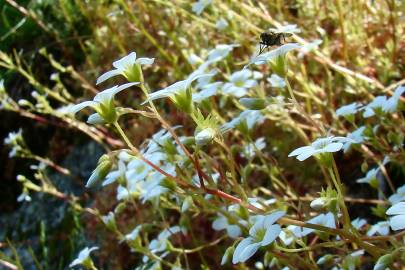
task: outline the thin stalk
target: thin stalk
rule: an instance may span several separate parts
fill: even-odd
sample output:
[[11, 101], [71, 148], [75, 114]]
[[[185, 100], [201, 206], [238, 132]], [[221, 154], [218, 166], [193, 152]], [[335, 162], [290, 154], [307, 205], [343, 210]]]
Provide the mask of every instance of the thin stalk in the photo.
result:
[[334, 185], [338, 193], [338, 201], [343, 213], [343, 225], [345, 229], [349, 230], [350, 228], [350, 217], [344, 199], [344, 195], [342, 189], [342, 185], [339, 177], [335, 170], [334, 165], [332, 170], [332, 168], [328, 168], [328, 170], [331, 176]]
[[278, 223], [288, 225], [296, 225], [296, 226], [309, 228], [328, 233], [335, 235], [339, 235], [343, 240], [345, 238], [351, 241], [356, 243], [360, 247], [364, 249], [374, 257], [379, 257], [380, 255], [385, 253], [386, 252], [382, 249], [370, 244], [371, 243], [364, 242], [351, 233], [344, 230], [331, 228], [320, 225], [308, 223], [283, 217], [278, 220]]

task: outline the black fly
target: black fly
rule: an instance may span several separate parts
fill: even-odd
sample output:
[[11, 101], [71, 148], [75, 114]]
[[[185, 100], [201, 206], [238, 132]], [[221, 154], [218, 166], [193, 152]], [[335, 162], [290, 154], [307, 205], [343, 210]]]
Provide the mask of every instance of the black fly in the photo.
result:
[[265, 49], [275, 45], [278, 46], [283, 45], [282, 40], [285, 42], [285, 38], [288, 37], [292, 36], [292, 34], [291, 33], [287, 33], [270, 31], [269, 32], [265, 32], [260, 35], [260, 40], [261, 38], [260, 45], [260, 50], [259, 54], [261, 54]]

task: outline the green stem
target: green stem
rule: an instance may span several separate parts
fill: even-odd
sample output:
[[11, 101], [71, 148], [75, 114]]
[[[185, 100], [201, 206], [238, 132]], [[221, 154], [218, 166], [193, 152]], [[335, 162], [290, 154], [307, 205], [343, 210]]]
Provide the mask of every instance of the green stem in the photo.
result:
[[344, 199], [343, 188], [343, 184], [342, 184], [336, 163], [333, 157], [333, 155], [332, 154], [333, 174], [331, 170], [330, 172], [339, 194], [340, 198], [339, 197], [339, 202], [342, 208], [343, 214], [344, 223], [344, 227], [348, 230], [349, 230], [351, 226], [351, 222], [349, 213]]
[[125, 143], [129, 146], [131, 150], [135, 152], [137, 155], [139, 152], [139, 151], [130, 141], [118, 123], [119, 122], [114, 122], [113, 124], [114, 126], [117, 130], [122, 138], [124, 139]]

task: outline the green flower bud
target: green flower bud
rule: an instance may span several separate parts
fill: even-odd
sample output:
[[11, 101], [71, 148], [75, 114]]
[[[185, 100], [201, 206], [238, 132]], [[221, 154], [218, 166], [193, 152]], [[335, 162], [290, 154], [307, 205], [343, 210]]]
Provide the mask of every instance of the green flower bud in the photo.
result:
[[310, 207], [313, 208], [313, 209], [318, 211], [324, 208], [326, 204], [327, 200], [324, 198], [318, 198], [314, 200], [310, 203]]
[[126, 202], [122, 202], [120, 203], [115, 207], [114, 212], [115, 214], [119, 214], [123, 212], [126, 208], [127, 206]]
[[391, 254], [387, 254], [382, 256], [378, 259], [378, 260], [373, 269], [374, 270], [384, 270], [388, 268], [392, 264], [393, 260], [393, 256]]
[[227, 248], [223, 256], [221, 261], [221, 265], [224, 265], [232, 259], [232, 255], [233, 255], [235, 249], [234, 246], [231, 246]]
[[214, 139], [217, 133], [215, 129], [211, 128], [205, 128], [196, 134], [195, 138], [196, 144], [200, 146], [208, 144]]
[[96, 168], [92, 173], [86, 184], [87, 189], [88, 188], [93, 187], [99, 184], [106, 176], [109, 172], [112, 166], [112, 163], [108, 155], [102, 155], [98, 162], [98, 164]]
[[324, 256], [321, 257], [321, 259], [320, 257], [316, 263], [319, 265], [321, 265], [331, 262], [333, 259], [333, 255], [328, 254]]
[[114, 214], [113, 212], [109, 212], [109, 214], [105, 216], [102, 216], [102, 220], [103, 222], [109, 230], [116, 231], [117, 229], [117, 227]]
[[260, 110], [264, 109], [267, 105], [267, 103], [265, 99], [257, 98], [241, 98], [239, 101], [242, 105], [249, 109], [254, 110]]

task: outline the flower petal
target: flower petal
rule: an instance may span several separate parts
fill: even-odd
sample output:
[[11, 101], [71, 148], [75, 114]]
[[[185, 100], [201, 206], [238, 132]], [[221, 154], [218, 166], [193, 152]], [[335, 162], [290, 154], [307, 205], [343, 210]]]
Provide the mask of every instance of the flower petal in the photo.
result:
[[246, 261], [255, 254], [260, 247], [260, 244], [258, 243], [254, 243], [249, 245], [241, 252], [241, 253], [239, 257], [240, 262], [244, 262]]
[[258, 65], [266, 63], [268, 61], [272, 60], [277, 57], [283, 55], [292, 50], [301, 48], [302, 46], [297, 43], [287, 43], [269, 52], [265, 53], [252, 57], [249, 63], [246, 67], [249, 65], [254, 64]]
[[241, 234], [241, 230], [239, 226], [237, 225], [228, 225], [227, 230], [228, 235], [232, 238], [236, 238], [240, 236]]
[[113, 171], [109, 173], [108, 173], [105, 179], [102, 184], [102, 186], [105, 186], [110, 184], [116, 181], [116, 179], [120, 176], [120, 172], [118, 171]]
[[115, 70], [111, 70], [106, 72], [99, 77], [98, 78], [96, 83], [97, 85], [107, 80], [112, 77], [122, 74], [122, 71], [118, 69], [113, 69]]
[[390, 207], [386, 212], [387, 215], [405, 215], [405, 202], [400, 202]]
[[132, 83], [127, 83], [120, 86], [114, 86], [103, 91], [98, 93], [93, 99], [94, 101], [102, 103], [107, 102], [111, 99], [118, 93], [123, 90], [132, 86], [135, 85], [139, 84], [139, 82], [134, 82]]
[[249, 233], [252, 237], [256, 237], [260, 231], [264, 230], [265, 229], [264, 224], [264, 216], [256, 216], [257, 218], [253, 226], [250, 228]]
[[297, 156], [297, 158], [299, 161], [303, 161], [310, 157], [311, 156], [319, 152], [319, 150], [316, 150], [312, 148], [312, 149], [309, 150]]
[[402, 215], [398, 215], [391, 218], [389, 222], [392, 229], [393, 230], [400, 230], [405, 229], [405, 216], [404, 214]]
[[261, 246], [266, 246], [272, 243], [279, 235], [281, 231], [281, 227], [277, 224], [275, 225], [271, 225], [271, 226], [267, 228], [266, 232], [261, 243]]
[[112, 65], [117, 69], [121, 70], [125, 70], [128, 66], [134, 65], [136, 60], [136, 56], [137, 56], [135, 52], [131, 52], [131, 53], [126, 56], [125, 56], [118, 60], [114, 61]]
[[279, 219], [285, 215], [285, 212], [283, 211], [278, 211], [271, 213], [272, 214], [266, 216], [264, 220], [264, 225], [266, 228], [270, 226], [276, 222]]
[[217, 231], [225, 229], [228, 225], [227, 220], [225, 217], [222, 216], [214, 220], [213, 225], [212, 223], [212, 228]]
[[152, 65], [154, 62], [155, 58], [138, 58], [135, 62], [141, 65]]
[[97, 105], [97, 102], [91, 101], [85, 101], [83, 102], [78, 104], [73, 106], [74, 107], [71, 107], [69, 111], [74, 114], [83, 109], [86, 107], [90, 107], [88, 106], [95, 108], [93, 107]]
[[187, 78], [185, 82], [186, 84], [185, 83], [185, 88], [188, 88], [194, 80], [201, 78], [210, 77], [214, 76], [216, 74], [212, 73], [200, 74], [197, 72], [192, 74]]
[[336, 152], [342, 149], [343, 145], [342, 143], [331, 143], [329, 144], [322, 149], [323, 152]]
[[239, 262], [240, 262], [240, 256], [244, 249], [249, 245], [253, 243], [254, 243], [253, 239], [250, 237], [243, 239], [237, 246], [233, 254], [233, 256], [232, 263], [235, 264]]
[[92, 114], [88, 117], [87, 122], [88, 123], [94, 125], [98, 124], [102, 124], [105, 123], [104, 119], [97, 113], [93, 113], [95, 114]]
[[300, 147], [294, 150], [290, 153], [289, 153], [288, 157], [296, 156], [308, 151], [314, 148], [311, 146], [303, 146], [305, 147]]

